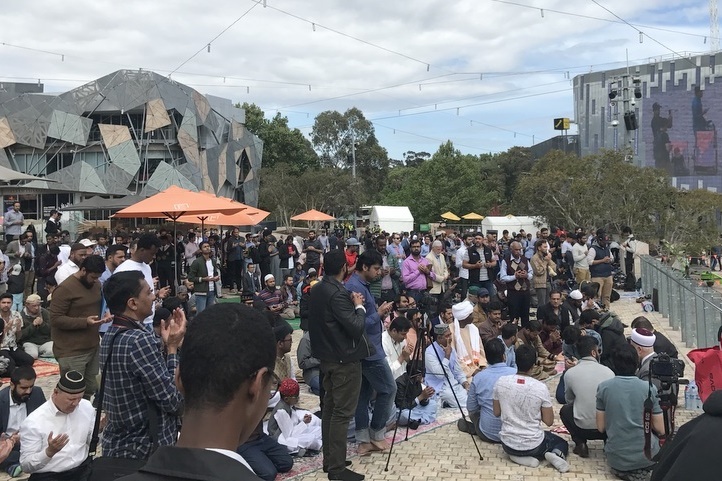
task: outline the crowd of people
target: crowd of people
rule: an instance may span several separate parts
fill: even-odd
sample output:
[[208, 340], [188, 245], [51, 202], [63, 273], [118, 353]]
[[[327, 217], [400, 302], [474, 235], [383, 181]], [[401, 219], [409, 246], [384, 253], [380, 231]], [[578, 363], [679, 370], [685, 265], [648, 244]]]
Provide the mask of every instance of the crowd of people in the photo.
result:
[[[221, 236], [217, 231], [153, 232], [80, 234], [75, 243], [61, 226], [59, 213], [52, 211], [41, 245], [32, 229], [6, 229], [7, 243], [0, 246], [0, 317], [3, 321], [0, 345], [0, 373], [11, 377], [10, 387], [0, 392], [0, 420], [8, 437], [0, 440], [1, 467], [14, 477], [29, 472], [32, 480], [87, 479], [91, 468], [91, 441], [99, 431], [103, 458], [134, 461], [125, 479], [173, 479], [174, 470], [205, 474], [205, 479], [274, 479], [279, 472], [289, 471], [297, 457], [320, 455], [329, 480], [364, 480], [347, 459], [347, 439], [352, 436], [361, 456], [389, 451], [386, 434], [394, 425], [414, 429], [434, 422], [443, 410], [461, 411], [458, 429], [500, 446], [514, 463], [533, 468], [545, 460], [561, 473], [569, 470], [569, 443], [541, 426], [553, 424], [552, 394], [563, 406], [559, 416], [574, 442], [573, 455], [589, 457], [588, 441], [603, 440], [609, 470], [621, 479], [648, 479], [655, 464], [644, 452], [654, 455], [665, 432], [656, 386], [648, 384], [649, 362], [662, 352], [676, 357], [674, 347], [645, 317], [635, 319], [630, 339], [625, 338], [625, 326], [612, 310], [613, 276], [622, 262], [630, 279], [636, 240], [627, 227], [616, 244], [603, 229], [567, 231], [543, 228], [536, 233], [478, 232], [428, 234], [367, 232], [359, 238], [339, 232], [277, 237], [269, 230], [243, 236], [236, 227]], [[39, 357], [55, 357], [60, 367], [60, 380], [48, 401], [34, 384], [33, 361]], [[302, 386], [319, 399], [320, 409], [314, 413], [298, 407]], [[303, 334], [293, 363], [293, 319], [299, 319]], [[651, 436], [647, 450], [642, 412], [649, 401]], [[561, 372], [559, 388], [553, 394], [543, 381]], [[99, 411], [104, 420], [94, 429]]]

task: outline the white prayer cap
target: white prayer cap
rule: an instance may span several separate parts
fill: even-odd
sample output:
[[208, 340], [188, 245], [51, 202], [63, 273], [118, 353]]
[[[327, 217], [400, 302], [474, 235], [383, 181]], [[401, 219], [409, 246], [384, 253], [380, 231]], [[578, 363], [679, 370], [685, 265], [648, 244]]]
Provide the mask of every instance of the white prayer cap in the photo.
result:
[[452, 311], [454, 318], [461, 321], [466, 319], [473, 314], [473, 305], [470, 301], [466, 300], [452, 306]]
[[274, 279], [275, 281], [275, 277], [271, 274], [267, 274], [264, 278], [264, 283], [271, 279]]
[[632, 330], [631, 341], [642, 347], [653, 347], [655, 342], [656, 338], [655, 334], [647, 329], [641, 328], [636, 328]]
[[582, 300], [583, 297], [581, 292], [577, 289], [576, 289], [572, 291], [571, 291], [569, 295], [570, 298], [576, 300]]

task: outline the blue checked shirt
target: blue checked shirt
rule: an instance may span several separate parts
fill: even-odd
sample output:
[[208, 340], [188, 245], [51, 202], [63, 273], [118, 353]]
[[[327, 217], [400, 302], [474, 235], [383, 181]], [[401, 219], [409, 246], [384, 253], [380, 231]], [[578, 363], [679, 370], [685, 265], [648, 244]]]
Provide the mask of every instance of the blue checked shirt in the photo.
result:
[[[102, 450], [103, 456], [139, 459], [147, 458], [151, 453], [151, 441], [148, 429], [148, 399], [152, 400], [157, 412], [159, 425], [158, 442], [159, 446], [174, 445], [177, 437], [179, 421], [184, 399], [174, 383], [174, 374], [178, 364], [178, 355], [172, 354], [164, 359], [159, 338], [141, 324], [126, 318], [121, 318], [139, 326], [135, 329], [126, 329], [113, 324], [103, 337], [100, 350], [100, 365], [103, 369], [111, 340], [115, 333], [121, 331], [112, 348], [112, 356], [107, 370], [103, 408], [107, 416], [107, 425], [102, 434]], [[122, 316], [115, 315], [116, 320]]]

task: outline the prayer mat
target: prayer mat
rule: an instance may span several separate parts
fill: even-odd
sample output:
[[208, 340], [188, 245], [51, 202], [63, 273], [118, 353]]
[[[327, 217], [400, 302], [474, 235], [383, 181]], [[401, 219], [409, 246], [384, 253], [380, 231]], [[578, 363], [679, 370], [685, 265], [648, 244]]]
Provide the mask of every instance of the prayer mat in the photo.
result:
[[[59, 366], [54, 358], [48, 358], [44, 359], [39, 359], [34, 361], [33, 368], [35, 371], [38, 378], [42, 377], [46, 377], [54, 375], [59, 375]], [[2, 383], [10, 383], [10, 377], [3, 377], [0, 379]]]

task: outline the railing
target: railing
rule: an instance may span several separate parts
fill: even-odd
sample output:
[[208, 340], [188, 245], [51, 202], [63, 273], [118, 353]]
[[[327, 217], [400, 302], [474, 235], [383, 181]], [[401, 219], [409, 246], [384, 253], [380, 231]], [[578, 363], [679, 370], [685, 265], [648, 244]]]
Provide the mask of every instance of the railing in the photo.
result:
[[688, 348], [713, 346], [718, 344], [717, 333], [722, 321], [722, 295], [711, 287], [685, 277], [683, 273], [664, 264], [657, 259], [649, 256], [641, 256], [641, 267], [642, 289], [647, 294], [652, 294], [656, 289], [658, 302], [657, 306], [660, 313], [669, 319], [670, 326], [675, 330], [680, 330], [682, 340]]

